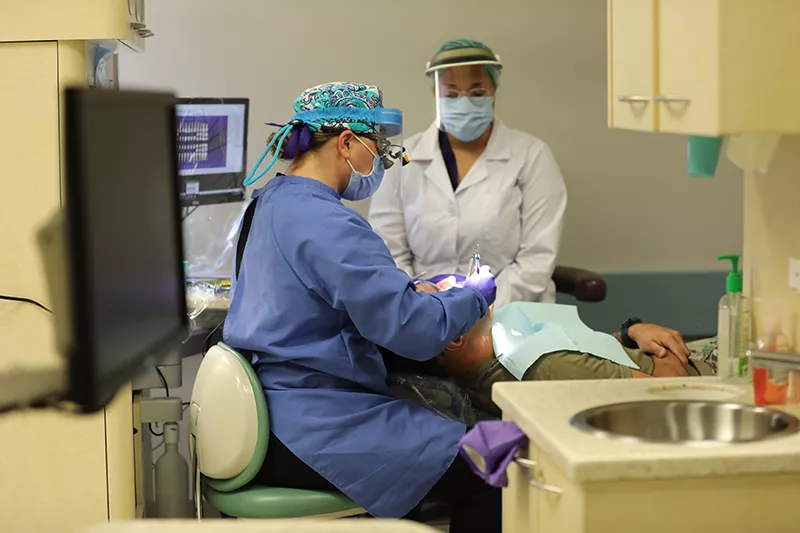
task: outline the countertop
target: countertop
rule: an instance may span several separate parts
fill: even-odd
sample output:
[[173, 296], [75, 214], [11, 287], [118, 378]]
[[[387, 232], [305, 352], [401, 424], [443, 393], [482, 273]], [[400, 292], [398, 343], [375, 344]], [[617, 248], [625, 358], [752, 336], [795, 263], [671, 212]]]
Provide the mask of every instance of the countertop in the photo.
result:
[[[690, 378], [498, 383], [493, 387], [493, 400], [502, 410], [506, 419], [514, 421], [542, 453], [546, 453], [567, 476], [578, 482], [679, 478], [742, 474], [800, 473], [800, 434], [752, 443], [698, 445], [633, 443], [594, 436], [572, 427], [569, 422], [572, 416], [588, 408], [612, 403], [675, 398], [752, 403], [751, 388], [723, 384], [717, 377]], [[787, 407], [786, 411], [798, 416], [795, 410]], [[708, 390], [695, 390], [700, 385]], [[724, 391], [716, 391], [716, 387], [724, 387]]]

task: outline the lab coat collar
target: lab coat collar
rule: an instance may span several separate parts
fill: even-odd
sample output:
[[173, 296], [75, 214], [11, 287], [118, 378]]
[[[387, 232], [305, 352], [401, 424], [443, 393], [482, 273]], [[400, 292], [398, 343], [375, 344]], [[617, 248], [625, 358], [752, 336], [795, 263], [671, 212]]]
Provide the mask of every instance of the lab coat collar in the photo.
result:
[[[501, 120], [496, 118], [494, 123], [494, 127], [485, 151], [482, 157], [486, 160], [490, 161], [495, 160], [506, 160], [510, 159], [510, 152], [507, 139], [509, 130]], [[441, 155], [438, 139], [438, 128], [434, 122], [423, 134], [420, 140], [410, 153], [409, 156], [412, 161], [432, 161]]]

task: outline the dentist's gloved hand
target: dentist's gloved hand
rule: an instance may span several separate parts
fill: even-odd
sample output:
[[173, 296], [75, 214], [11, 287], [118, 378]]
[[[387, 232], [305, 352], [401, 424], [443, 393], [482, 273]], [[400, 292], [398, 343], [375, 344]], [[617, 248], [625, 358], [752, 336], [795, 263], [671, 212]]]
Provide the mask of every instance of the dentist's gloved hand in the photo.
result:
[[497, 287], [496, 284], [495, 279], [491, 272], [491, 267], [484, 265], [479, 268], [478, 272], [467, 278], [462, 287], [470, 287], [478, 291], [484, 298], [489, 306], [493, 305], [496, 298]]

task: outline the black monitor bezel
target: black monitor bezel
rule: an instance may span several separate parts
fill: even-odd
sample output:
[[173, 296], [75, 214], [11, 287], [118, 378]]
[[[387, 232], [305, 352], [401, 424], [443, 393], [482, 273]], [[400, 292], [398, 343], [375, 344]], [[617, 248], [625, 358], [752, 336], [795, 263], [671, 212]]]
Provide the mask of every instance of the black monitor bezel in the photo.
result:
[[[177, 153], [177, 121], [175, 115], [176, 98], [172, 94], [105, 90], [66, 89], [64, 93], [64, 123], [65, 171], [63, 183], [64, 191], [64, 225], [68, 274], [69, 308], [68, 324], [71, 342], [68, 349], [69, 387], [68, 399], [87, 412], [100, 410], [113, 400], [120, 388], [140, 374], [147, 363], [157, 361], [172, 349], [176, 348], [188, 335], [188, 319], [185, 295], [185, 279], [182, 261], [174, 265], [176, 278], [184, 281], [176, 286], [180, 312], [179, 321], [175, 329], [136, 356], [124, 367], [104, 377], [104, 381], [99, 383], [95, 363], [98, 354], [92, 342], [94, 329], [91, 319], [91, 300], [81, 297], [89, 291], [88, 271], [85, 259], [87, 251], [86, 233], [87, 223], [84, 214], [84, 183], [80, 176], [85, 160], [85, 147], [80, 146], [87, 111], [93, 102], [102, 100], [124, 104], [133, 100], [163, 104], [170, 115], [171, 137], [174, 149], [169, 152], [173, 171], [172, 190], [174, 239], [182, 260], [184, 248], [181, 221]], [[120, 201], [116, 197], [108, 201]]]

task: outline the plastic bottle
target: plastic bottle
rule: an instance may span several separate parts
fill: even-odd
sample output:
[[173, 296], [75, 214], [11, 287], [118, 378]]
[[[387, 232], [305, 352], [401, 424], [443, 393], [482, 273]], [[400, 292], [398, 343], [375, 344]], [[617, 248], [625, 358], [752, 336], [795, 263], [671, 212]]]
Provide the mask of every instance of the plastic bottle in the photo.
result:
[[189, 495], [189, 466], [178, 450], [178, 423], [164, 423], [164, 432], [165, 451], [155, 464], [155, 478], [156, 514], [157, 518], [191, 518], [191, 503]]
[[750, 338], [751, 314], [751, 301], [742, 294], [743, 281], [742, 276], [738, 271], [739, 255], [725, 255], [718, 258], [720, 260], [730, 260], [732, 264], [732, 270], [728, 275], [726, 281], [726, 293], [719, 302], [718, 317], [718, 376], [725, 380], [734, 381], [748, 381], [751, 377], [750, 361], [747, 352]]

